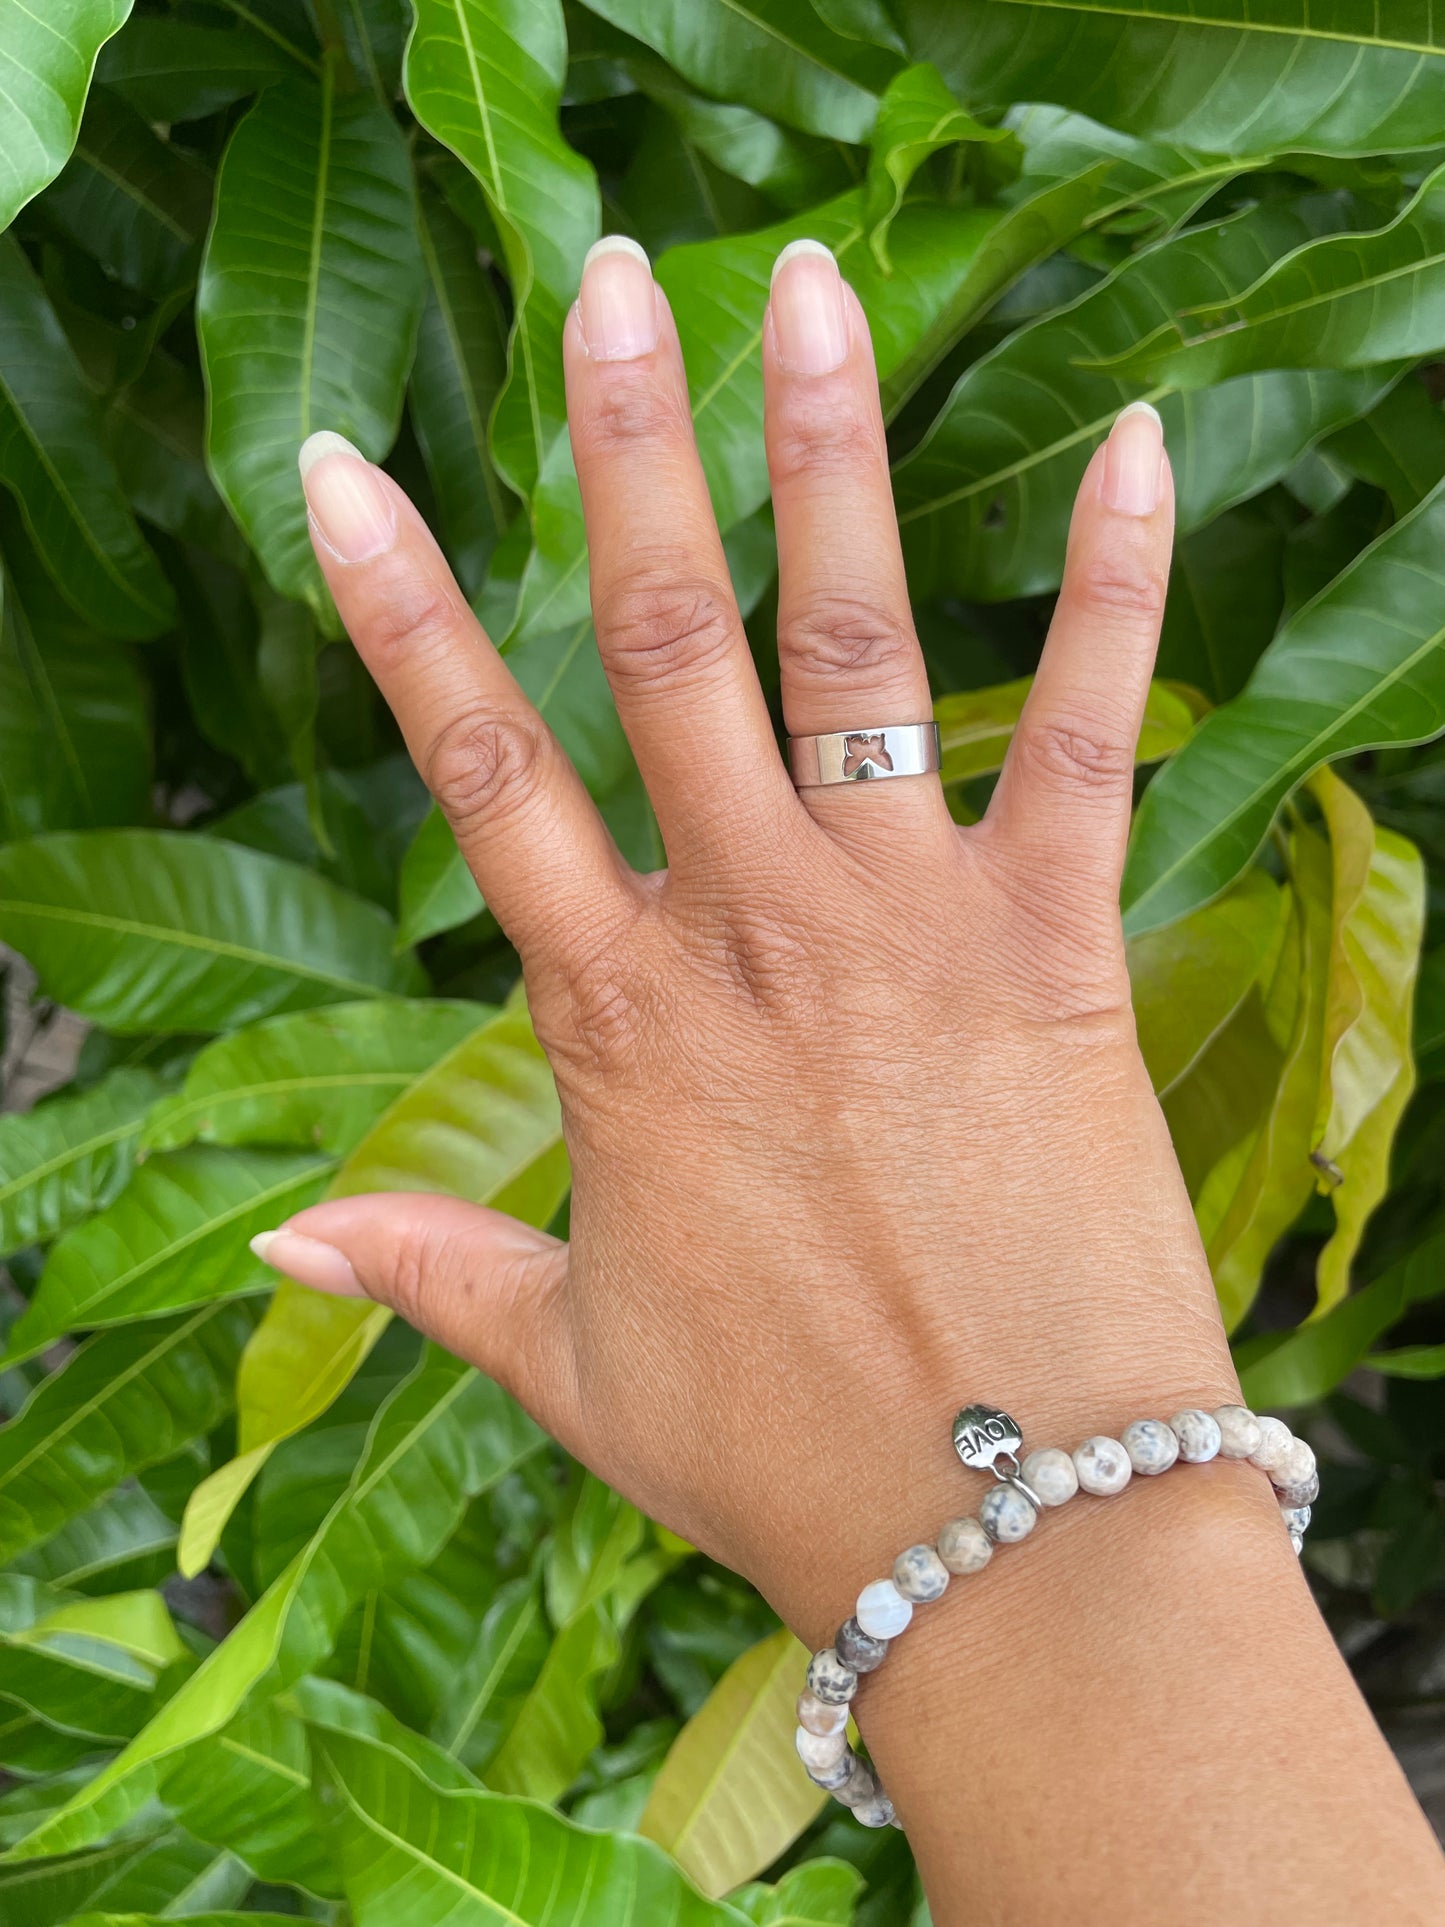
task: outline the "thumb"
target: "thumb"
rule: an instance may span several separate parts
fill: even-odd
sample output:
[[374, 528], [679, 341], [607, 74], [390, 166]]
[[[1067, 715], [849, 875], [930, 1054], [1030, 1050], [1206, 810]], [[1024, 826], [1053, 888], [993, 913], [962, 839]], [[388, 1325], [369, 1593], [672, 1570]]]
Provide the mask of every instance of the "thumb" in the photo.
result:
[[354, 1196], [316, 1204], [250, 1241], [256, 1256], [296, 1282], [331, 1295], [370, 1299], [395, 1311], [416, 1328], [500, 1383], [553, 1435], [569, 1436], [576, 1403], [574, 1358], [566, 1321], [567, 1244], [499, 1212], [441, 1195], [397, 1192]]

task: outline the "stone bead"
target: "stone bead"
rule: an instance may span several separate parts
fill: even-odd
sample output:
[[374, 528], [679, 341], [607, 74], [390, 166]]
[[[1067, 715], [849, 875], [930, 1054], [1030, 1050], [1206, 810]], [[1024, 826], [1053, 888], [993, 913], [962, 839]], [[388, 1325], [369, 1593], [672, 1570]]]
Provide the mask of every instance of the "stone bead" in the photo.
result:
[[1213, 1416], [1220, 1429], [1221, 1439], [1219, 1456], [1231, 1460], [1248, 1459], [1257, 1448], [1261, 1438], [1260, 1421], [1245, 1406], [1227, 1405], [1216, 1409]]
[[1156, 1476], [1170, 1469], [1179, 1458], [1179, 1441], [1172, 1427], [1158, 1420], [1146, 1418], [1133, 1421], [1122, 1431], [1121, 1439], [1134, 1473], [1146, 1476]]
[[851, 1748], [845, 1744], [843, 1752], [839, 1759], [830, 1766], [815, 1769], [804, 1764], [809, 1778], [820, 1788], [837, 1796], [849, 1781], [855, 1768], [859, 1763]]
[[951, 1574], [961, 1576], [977, 1572], [987, 1565], [993, 1554], [992, 1543], [976, 1518], [965, 1516], [948, 1521], [939, 1532], [937, 1546], [940, 1558]]
[[1221, 1441], [1221, 1429], [1212, 1414], [1196, 1409], [1185, 1409], [1175, 1414], [1170, 1421], [1170, 1428], [1178, 1439], [1180, 1458], [1187, 1463], [1204, 1463], [1213, 1460], [1219, 1453]]
[[1014, 1543], [1029, 1535], [1039, 1515], [1023, 1494], [1008, 1484], [998, 1483], [985, 1496], [979, 1505], [979, 1520], [991, 1539], [998, 1543]]
[[1298, 1438], [1292, 1438], [1288, 1447], [1271, 1471], [1272, 1482], [1278, 1487], [1292, 1487], [1305, 1484], [1316, 1475], [1317, 1467], [1315, 1454], [1307, 1442]]
[[848, 1705], [825, 1702], [808, 1690], [798, 1696], [796, 1710], [799, 1726], [813, 1735], [824, 1736], [843, 1733], [849, 1717]]
[[1280, 1508], [1283, 1520], [1288, 1530], [1293, 1534], [1303, 1535], [1309, 1526], [1312, 1514], [1311, 1504], [1294, 1506], [1282, 1504]]
[[862, 1631], [877, 1639], [890, 1640], [903, 1632], [911, 1621], [914, 1606], [901, 1593], [891, 1579], [882, 1579], [867, 1585], [858, 1597], [855, 1612], [857, 1622]]
[[801, 1761], [811, 1774], [818, 1772], [827, 1773], [839, 1764], [849, 1750], [846, 1734], [842, 1732], [826, 1735], [815, 1735], [800, 1725], [795, 1732], [795, 1745]]
[[842, 1804], [854, 1809], [879, 1797], [881, 1791], [876, 1774], [871, 1764], [850, 1751], [849, 1757], [850, 1765], [848, 1774], [840, 1784], [831, 1790]]
[[874, 1799], [853, 1808], [854, 1819], [861, 1825], [871, 1828], [880, 1828], [896, 1823], [896, 1815], [891, 1801], [886, 1794], [881, 1793]]
[[1021, 1478], [1034, 1491], [1045, 1506], [1052, 1508], [1063, 1504], [1076, 1495], [1079, 1488], [1078, 1473], [1069, 1454], [1058, 1448], [1039, 1448], [1027, 1455], [1021, 1467]]
[[1302, 1554], [1304, 1543], [1304, 1534], [1296, 1532], [1291, 1532], [1290, 1535], [1291, 1544], [1297, 1556]]
[[1320, 1482], [1317, 1474], [1313, 1474], [1309, 1479], [1297, 1485], [1275, 1486], [1276, 1497], [1282, 1505], [1288, 1505], [1293, 1507], [1312, 1506], [1319, 1496]]
[[950, 1576], [948, 1569], [932, 1546], [921, 1544], [906, 1549], [895, 1562], [892, 1581], [904, 1598], [916, 1603], [925, 1603], [938, 1599], [948, 1587]]
[[1123, 1490], [1131, 1480], [1132, 1468], [1128, 1453], [1118, 1440], [1100, 1435], [1084, 1441], [1072, 1454], [1081, 1490], [1097, 1496], [1110, 1496]]
[[1281, 1461], [1293, 1438], [1289, 1428], [1283, 1421], [1271, 1416], [1259, 1417], [1260, 1440], [1249, 1456], [1251, 1463], [1267, 1472], [1272, 1472]]
[[834, 1642], [834, 1649], [844, 1664], [860, 1675], [875, 1670], [887, 1655], [889, 1641], [875, 1638], [864, 1632], [855, 1618], [849, 1618], [839, 1629]]
[[856, 1672], [841, 1661], [832, 1647], [815, 1652], [808, 1668], [807, 1689], [819, 1700], [832, 1705], [845, 1705], [852, 1700], [857, 1690], [858, 1678]]

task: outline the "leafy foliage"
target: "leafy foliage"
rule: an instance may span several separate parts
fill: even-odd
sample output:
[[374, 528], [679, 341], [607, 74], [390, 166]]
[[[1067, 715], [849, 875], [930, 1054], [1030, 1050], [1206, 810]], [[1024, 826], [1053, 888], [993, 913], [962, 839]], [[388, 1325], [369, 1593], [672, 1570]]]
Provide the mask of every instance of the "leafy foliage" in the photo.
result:
[[509, 1920], [883, 1923], [926, 1916], [902, 1836], [871, 1836], [848, 1866], [789, 1745], [797, 1650], [762, 1601], [565, 1461], [498, 1389], [369, 1306], [274, 1285], [245, 1239], [313, 1197], [384, 1187], [442, 1189], [552, 1224], [569, 1187], [556, 1096], [504, 942], [344, 640], [309, 551], [294, 454], [311, 428], [337, 428], [386, 463], [423, 506], [464, 586], [637, 864], [655, 868], [661, 847], [591, 641], [584, 532], [564, 421], [559, 338], [587, 248], [605, 225], [650, 249], [685, 344], [697, 440], [767, 687], [774, 574], [757, 350], [774, 255], [801, 234], [832, 245], [875, 332], [907, 562], [959, 821], [983, 812], [1030, 682], [1079, 476], [1121, 404], [1159, 406], [1177, 477], [1181, 543], [1143, 738], [1123, 909], [1140, 1044], [1171, 1128], [1250, 1398], [1349, 1442], [1322, 1503], [1310, 1568], [1390, 1718], [1412, 1696], [1400, 1649], [1434, 1650], [1445, 1592], [1445, 1185], [1445, 464], [1441, 41], [1425, 10], [1297, 0], [1117, 6], [1090, 0], [695, 0], [52, 0], [0, 10], [0, 886], [0, 941], [35, 974], [3, 1063], [21, 1089], [27, 1031], [63, 1005], [88, 1034], [63, 1086], [0, 1124], [0, 1911], [32, 1923]]

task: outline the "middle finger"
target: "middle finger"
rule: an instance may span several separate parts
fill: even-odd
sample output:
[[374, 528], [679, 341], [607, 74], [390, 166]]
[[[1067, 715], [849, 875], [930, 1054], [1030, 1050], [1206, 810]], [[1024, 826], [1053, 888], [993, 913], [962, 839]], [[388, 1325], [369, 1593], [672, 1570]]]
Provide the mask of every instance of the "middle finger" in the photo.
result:
[[671, 314], [640, 247], [615, 236], [592, 249], [565, 337], [569, 424], [588, 531], [592, 604], [599, 649], [674, 869], [694, 854], [712, 866], [735, 859], [775, 828], [782, 812], [796, 810], [738, 612], [696, 445], [681, 354]]

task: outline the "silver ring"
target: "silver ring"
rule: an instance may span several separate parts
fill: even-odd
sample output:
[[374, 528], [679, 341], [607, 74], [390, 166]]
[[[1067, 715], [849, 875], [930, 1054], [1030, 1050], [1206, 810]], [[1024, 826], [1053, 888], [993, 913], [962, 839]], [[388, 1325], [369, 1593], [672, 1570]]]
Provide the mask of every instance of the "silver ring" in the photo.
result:
[[799, 788], [899, 776], [921, 775], [939, 771], [941, 760], [938, 726], [931, 721], [917, 724], [891, 725], [788, 739], [788, 756], [793, 783]]

